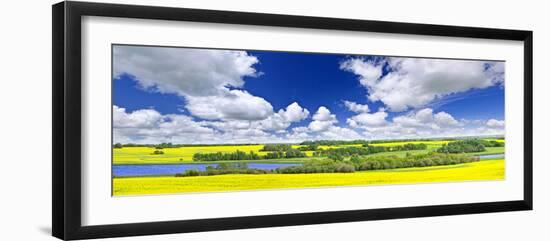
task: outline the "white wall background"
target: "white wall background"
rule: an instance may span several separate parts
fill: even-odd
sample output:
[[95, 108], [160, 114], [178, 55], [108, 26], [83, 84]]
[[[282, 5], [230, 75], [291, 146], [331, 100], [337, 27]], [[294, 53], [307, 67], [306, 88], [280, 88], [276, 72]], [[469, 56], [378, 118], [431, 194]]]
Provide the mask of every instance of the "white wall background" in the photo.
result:
[[[214, 232], [123, 238], [113, 240], [254, 240], [333, 240], [337, 239], [356, 240], [492, 240], [548, 240], [550, 236], [547, 229], [550, 216], [550, 190], [546, 185], [550, 183], [550, 176], [546, 173], [550, 166], [550, 161], [544, 157], [546, 135], [550, 134], [550, 114], [544, 104], [550, 102], [550, 95], [546, 93], [550, 85], [544, 71], [550, 63], [546, 58], [550, 51], [550, 25], [545, 1], [470, 1], [404, 0], [364, 1], [342, 0], [335, 1], [297, 0], [260, 1], [256, 0], [138, 0], [112, 0], [107, 2], [163, 5], [196, 8], [275, 13], [410, 22], [534, 30], [534, 99], [535, 105], [534, 130], [534, 175], [535, 211], [377, 221]], [[56, 240], [48, 234], [51, 230], [51, 6], [55, 1], [36, 0], [32, 1], [10, 1], [3, 4], [0, 10], [0, 84], [0, 149], [1, 153], [0, 180], [0, 240]]]

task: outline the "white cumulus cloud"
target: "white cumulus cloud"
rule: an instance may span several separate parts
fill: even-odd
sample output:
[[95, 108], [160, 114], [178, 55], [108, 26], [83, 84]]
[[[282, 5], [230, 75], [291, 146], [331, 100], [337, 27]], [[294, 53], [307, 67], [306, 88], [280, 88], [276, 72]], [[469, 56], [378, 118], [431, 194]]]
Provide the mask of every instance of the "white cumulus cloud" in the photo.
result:
[[[343, 70], [351, 72], [358, 76], [360, 84], [368, 90], [368, 100], [373, 101], [381, 101], [392, 111], [404, 111], [410, 108], [421, 108], [433, 101], [452, 94], [464, 92], [473, 89], [481, 89], [501, 84], [504, 80], [504, 62], [492, 62], [461, 60], [389, 57], [372, 59], [358, 58], [351, 58], [344, 61], [339, 66]], [[388, 73], [383, 75], [385, 67]]]
[[152, 109], [143, 109], [134, 111], [130, 113], [126, 113], [126, 108], [121, 108], [117, 106], [113, 106], [113, 128], [145, 128], [154, 126], [158, 124], [162, 119], [162, 115], [158, 112]]
[[263, 98], [255, 96], [243, 90], [234, 89], [244, 87], [244, 77], [254, 77], [260, 75], [254, 67], [259, 61], [256, 57], [250, 55], [244, 51], [217, 50], [182, 48], [133, 46], [114, 46], [113, 51], [113, 79], [125, 74], [132, 76], [143, 89], [182, 96], [186, 101], [185, 106], [192, 115], [206, 119], [233, 119], [256, 120], [264, 119], [271, 115], [273, 111], [271, 104]]
[[215, 130], [195, 121], [190, 116], [169, 114], [170, 115], [163, 115], [152, 109], [142, 109], [131, 112], [127, 112], [125, 108], [121, 108], [117, 106], [113, 106], [113, 136], [114, 142], [131, 143], [159, 143], [163, 142], [190, 143], [201, 142], [211, 140], [215, 134]]
[[434, 117], [435, 123], [439, 125], [440, 126], [455, 126], [459, 125], [459, 123], [454, 117], [449, 114], [445, 112], [440, 112], [434, 115]]
[[353, 140], [365, 138], [363, 137], [355, 131], [349, 128], [342, 127], [336, 126], [330, 126], [327, 131], [322, 132], [316, 139], [322, 139], [341, 140]]
[[387, 113], [381, 111], [371, 114], [364, 113], [352, 117], [347, 120], [349, 127], [363, 130], [363, 135], [370, 139], [406, 138], [453, 136], [476, 135], [485, 133], [475, 133], [472, 128], [464, 128], [466, 121], [462, 122], [455, 119], [451, 114], [444, 112], [439, 112], [435, 113], [431, 108], [425, 108], [400, 115], [394, 116], [390, 121], [386, 120]]
[[243, 77], [258, 75], [253, 65], [259, 62], [257, 58], [249, 55], [244, 51], [214, 50], [202, 49], [136, 46], [114, 46], [113, 51], [113, 72], [115, 78], [123, 74], [133, 75], [140, 85], [145, 88], [152, 88], [162, 93], [174, 93], [184, 96], [188, 95], [195, 96], [206, 96], [217, 95], [219, 91], [223, 91], [227, 86], [240, 87], [244, 85]]
[[349, 110], [356, 113], [365, 113], [369, 112], [369, 106], [365, 104], [359, 104], [355, 102], [349, 101], [344, 101], [344, 104], [348, 110]]
[[301, 121], [309, 117], [309, 111], [298, 104], [298, 103], [294, 102], [285, 108], [287, 109], [281, 109], [277, 112], [260, 122], [262, 129], [267, 130], [283, 130], [289, 127], [292, 123]]
[[318, 132], [327, 130], [330, 127], [337, 122], [336, 116], [333, 114], [331, 114], [330, 110], [323, 106], [322, 105], [312, 117], [313, 121], [309, 123], [309, 129], [312, 131]]
[[378, 126], [385, 125], [386, 123], [386, 117], [389, 115], [384, 111], [378, 111], [378, 112], [370, 114], [371, 113], [363, 113], [353, 116], [347, 120], [347, 122], [350, 126], [354, 127], [361, 126]]
[[393, 118], [393, 123], [398, 124], [404, 127], [415, 127], [436, 129], [440, 129], [446, 127], [456, 127], [462, 125], [459, 121], [454, 118], [453, 116], [446, 112], [439, 112], [434, 114], [433, 110], [430, 108], [426, 108], [413, 112], [399, 116]]
[[187, 96], [186, 99], [187, 100], [186, 107], [192, 115], [205, 119], [215, 119], [232, 120], [236, 119], [245, 120], [262, 120], [272, 115], [273, 111], [272, 105], [264, 99], [260, 97], [254, 96], [245, 91], [239, 90], [228, 90], [217, 96]]
[[324, 106], [320, 106], [313, 116], [311, 121], [308, 126], [302, 126], [293, 128], [291, 132], [287, 134], [287, 138], [298, 140], [317, 140], [321, 139], [344, 140], [360, 139], [363, 137], [351, 128], [341, 127], [336, 125], [338, 122], [335, 114], [332, 114], [330, 110]]
[[281, 110], [277, 113], [284, 117], [285, 121], [290, 122], [297, 122], [306, 119], [309, 115], [309, 111], [306, 109], [301, 107], [297, 102], [293, 102], [293, 103], [288, 106], [287, 106], [286, 110]]

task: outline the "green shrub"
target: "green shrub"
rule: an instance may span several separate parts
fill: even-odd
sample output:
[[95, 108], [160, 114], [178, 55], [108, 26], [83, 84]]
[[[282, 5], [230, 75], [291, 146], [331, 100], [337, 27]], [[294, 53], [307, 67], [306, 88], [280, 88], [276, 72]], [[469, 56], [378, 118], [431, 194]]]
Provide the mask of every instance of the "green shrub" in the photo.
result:
[[199, 176], [200, 172], [197, 170], [186, 170], [184, 174], [186, 176]]
[[199, 176], [221, 175], [228, 174], [262, 174], [273, 173], [269, 170], [265, 170], [249, 168], [246, 163], [219, 163], [216, 167], [210, 166], [206, 166], [206, 170], [202, 171], [194, 170], [188, 170], [183, 173], [179, 173], [175, 175], [176, 177]]

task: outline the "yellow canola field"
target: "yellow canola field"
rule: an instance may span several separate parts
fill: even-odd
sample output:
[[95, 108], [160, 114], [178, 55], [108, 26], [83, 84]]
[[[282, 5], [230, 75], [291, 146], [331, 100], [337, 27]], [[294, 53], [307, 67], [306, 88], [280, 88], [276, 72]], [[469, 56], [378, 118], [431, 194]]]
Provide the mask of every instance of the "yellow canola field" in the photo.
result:
[[226, 146], [196, 146], [173, 148], [165, 148], [161, 150], [165, 153], [161, 155], [157, 155], [151, 154], [156, 150], [152, 147], [126, 147], [118, 149], [116, 148], [113, 149], [113, 160], [114, 164], [142, 164], [165, 163], [175, 163], [192, 161], [192, 158], [195, 153], [204, 153], [227, 152], [233, 152], [237, 150], [247, 152], [253, 151], [258, 153], [260, 155], [265, 155], [264, 151], [263, 153], [258, 151], [263, 148], [263, 145], [248, 145], [234, 146], [228, 145]]
[[409, 168], [375, 171], [367, 171], [351, 173], [325, 173], [303, 174], [261, 174], [257, 175], [245, 174], [239, 174], [191, 177], [147, 177], [113, 178], [113, 196], [133, 195], [178, 193], [215, 192], [223, 192], [249, 190], [326, 187], [378, 185], [389, 184], [401, 184], [468, 181], [485, 180], [505, 180], [504, 159], [500, 159], [448, 166], [437, 166], [417, 168]]

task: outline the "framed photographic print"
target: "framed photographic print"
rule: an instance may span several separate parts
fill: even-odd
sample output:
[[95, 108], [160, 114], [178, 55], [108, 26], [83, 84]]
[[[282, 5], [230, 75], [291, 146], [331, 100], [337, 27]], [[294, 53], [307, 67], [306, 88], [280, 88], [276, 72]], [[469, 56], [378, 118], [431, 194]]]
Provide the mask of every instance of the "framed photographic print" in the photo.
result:
[[68, 1], [53, 5], [53, 235], [62, 239], [78, 239], [312, 224], [525, 210], [532, 210], [532, 31], [526, 31], [236, 12], [78, 2]]

